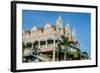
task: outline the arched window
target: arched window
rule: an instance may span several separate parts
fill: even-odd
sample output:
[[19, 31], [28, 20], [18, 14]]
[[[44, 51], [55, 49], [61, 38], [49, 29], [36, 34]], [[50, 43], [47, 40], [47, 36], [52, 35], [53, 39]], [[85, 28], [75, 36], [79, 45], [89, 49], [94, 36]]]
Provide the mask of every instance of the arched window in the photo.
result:
[[40, 44], [41, 46], [46, 44], [46, 41], [40, 41]]
[[53, 44], [53, 40], [52, 39], [48, 39], [47, 42], [49, 44]]
[[33, 47], [36, 48], [39, 44], [38, 40], [37, 42], [36, 40], [33, 44]]
[[55, 43], [58, 43], [58, 40], [55, 40]]

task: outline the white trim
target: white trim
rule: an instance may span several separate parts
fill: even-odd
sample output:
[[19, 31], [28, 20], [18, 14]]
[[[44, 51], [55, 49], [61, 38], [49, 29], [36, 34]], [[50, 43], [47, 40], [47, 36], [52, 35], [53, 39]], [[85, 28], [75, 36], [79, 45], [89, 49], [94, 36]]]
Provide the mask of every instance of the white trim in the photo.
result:
[[[16, 65], [17, 63], [17, 70], [24, 69], [31, 69], [44, 68], [59, 67], [63, 67], [78, 66], [93, 65], [95, 65], [96, 61], [95, 63], [95, 57], [96, 49], [95, 51], [96, 47], [95, 49], [96, 46], [95, 37], [96, 39], [95, 34], [95, 26], [96, 28], [95, 24], [96, 20], [95, 22], [95, 9], [90, 8], [92, 9], [87, 8], [67, 7], [53, 6], [37, 5], [33, 5], [21, 4], [17, 4], [17, 15], [16, 13], [17, 17], [17, 32], [16, 30], [17, 36], [17, 42], [16, 40], [17, 44], [16, 51], [17, 52], [16, 59], [17, 57], [16, 61], [17, 59]], [[91, 60], [74, 61], [70, 61], [54, 62], [49, 62], [33, 63], [22, 63], [22, 49], [21, 51], [22, 45], [22, 32], [21, 34], [22, 30], [22, 11], [23, 9], [28, 10], [39, 10], [52, 11], [56, 11], [71, 12], [78, 12], [87, 13], [91, 13], [91, 33], [92, 31], [91, 36]]]

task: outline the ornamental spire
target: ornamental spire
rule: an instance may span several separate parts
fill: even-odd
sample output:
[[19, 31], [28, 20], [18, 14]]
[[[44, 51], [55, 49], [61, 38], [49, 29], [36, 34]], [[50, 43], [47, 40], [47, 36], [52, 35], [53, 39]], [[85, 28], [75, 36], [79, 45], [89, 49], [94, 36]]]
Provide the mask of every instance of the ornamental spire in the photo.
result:
[[76, 41], [76, 29], [74, 27], [72, 30], [72, 40], [75, 41]]
[[70, 27], [68, 22], [65, 27], [65, 29], [66, 33], [70, 33]]

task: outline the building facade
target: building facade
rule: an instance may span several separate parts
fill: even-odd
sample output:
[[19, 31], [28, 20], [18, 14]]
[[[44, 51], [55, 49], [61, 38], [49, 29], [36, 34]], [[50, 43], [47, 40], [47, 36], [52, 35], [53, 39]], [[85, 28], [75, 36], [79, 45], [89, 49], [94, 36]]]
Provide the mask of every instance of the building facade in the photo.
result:
[[[67, 39], [70, 41], [77, 42], [75, 31], [75, 29], [71, 30], [69, 24], [66, 24], [63, 28], [63, 23], [62, 25], [63, 22], [60, 16], [59, 16], [56, 22], [56, 26], [53, 25], [49, 23], [46, 23], [45, 26], [38, 28], [34, 26], [32, 27], [33, 28], [27, 31], [23, 31], [23, 41], [24, 43], [31, 42], [33, 45], [34, 47], [34, 43], [37, 42], [38, 44], [38, 46], [37, 46], [41, 51], [43, 53], [48, 53], [49, 54], [50, 53], [54, 55], [52, 56], [54, 60], [55, 56], [54, 54], [55, 52], [56, 47], [57, 49], [58, 40], [61, 40], [61, 36], [63, 35], [69, 38]], [[76, 49], [70, 48], [69, 50], [72, 52], [76, 51]], [[78, 46], [78, 43], [76, 43], [76, 46]], [[64, 49], [64, 46], [62, 46], [62, 49]]]

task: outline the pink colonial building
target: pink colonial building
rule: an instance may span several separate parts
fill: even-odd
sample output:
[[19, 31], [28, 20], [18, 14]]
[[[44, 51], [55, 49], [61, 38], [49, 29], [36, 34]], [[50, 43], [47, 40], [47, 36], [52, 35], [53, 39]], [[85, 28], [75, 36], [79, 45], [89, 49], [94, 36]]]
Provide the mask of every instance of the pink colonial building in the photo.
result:
[[[70, 42], [71, 41], [77, 42], [76, 38], [75, 29], [71, 30], [69, 26], [69, 24], [66, 24], [63, 28], [62, 20], [60, 16], [59, 16], [56, 22], [56, 26], [53, 25], [49, 23], [46, 23], [45, 26], [38, 28], [34, 26], [32, 27], [33, 28], [27, 31], [23, 31], [23, 42], [25, 43], [30, 42], [34, 44], [36, 42], [38, 42], [38, 47], [41, 51], [41, 52], [49, 54], [53, 54], [53, 60], [55, 57], [54, 52], [55, 54], [55, 50], [57, 47], [58, 39], [61, 40], [60, 36], [61, 37], [63, 35], [64, 35], [69, 38]], [[70, 49], [71, 52], [77, 51], [75, 49], [71, 48]], [[65, 49], [63, 47], [62, 45], [62, 49]]]

